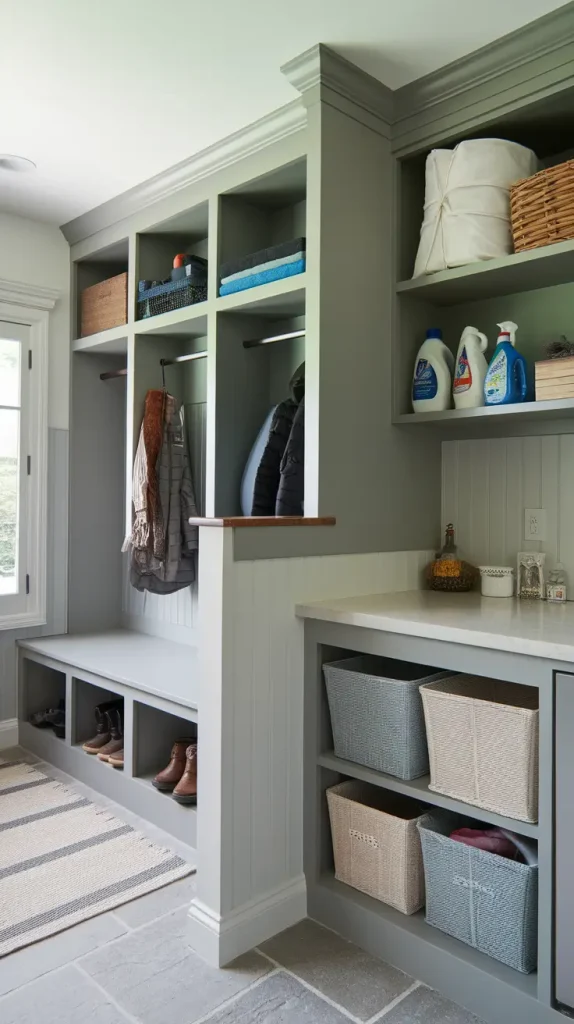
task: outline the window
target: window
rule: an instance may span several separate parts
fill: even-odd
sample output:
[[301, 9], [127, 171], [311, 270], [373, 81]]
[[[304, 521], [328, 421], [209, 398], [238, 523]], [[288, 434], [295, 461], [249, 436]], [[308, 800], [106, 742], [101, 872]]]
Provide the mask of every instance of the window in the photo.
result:
[[23, 305], [23, 295], [16, 304], [1, 301], [5, 289], [0, 286], [0, 630], [40, 624], [46, 622], [47, 416], [47, 312]]

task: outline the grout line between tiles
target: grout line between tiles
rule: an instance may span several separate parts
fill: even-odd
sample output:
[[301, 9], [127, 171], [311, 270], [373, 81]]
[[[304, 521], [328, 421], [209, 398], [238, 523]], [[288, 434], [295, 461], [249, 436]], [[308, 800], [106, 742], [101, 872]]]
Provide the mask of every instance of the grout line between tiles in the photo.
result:
[[184, 909], [189, 909], [189, 900], [184, 903], [166, 912], [134, 928], [129, 928], [121, 917], [117, 917], [123, 926], [129, 929], [127, 932], [108, 941], [83, 954], [72, 962], [79, 963], [101, 949], [110, 947], [134, 934], [138, 933], [144, 929], [177, 913]]
[[369, 1019], [365, 1024], [374, 1024], [385, 1017], [389, 1013], [406, 998], [420, 987], [423, 985], [420, 981], [415, 981], [407, 990], [396, 997], [382, 1010]]
[[107, 1001], [117, 1010], [124, 1019], [132, 1024], [142, 1024], [141, 1020], [130, 1013], [123, 1008], [107, 990], [76, 962], [72, 965], [78, 972], [83, 977], [105, 996]]
[[262, 951], [260, 948], [256, 947], [256, 951], [276, 966], [282, 972], [289, 976], [315, 995], [349, 1019], [355, 1024], [367, 1024], [364, 1020], [355, 1016], [349, 1011], [309, 983], [281, 964]]
[[209, 1013], [193, 1021], [192, 1024], [206, 1024], [221, 1012], [226, 1010], [242, 1000], [244, 996], [256, 989], [269, 979], [278, 975], [282, 970], [276, 969], [265, 974], [258, 978], [248, 986], [235, 994], [216, 1007], [209, 1011]]

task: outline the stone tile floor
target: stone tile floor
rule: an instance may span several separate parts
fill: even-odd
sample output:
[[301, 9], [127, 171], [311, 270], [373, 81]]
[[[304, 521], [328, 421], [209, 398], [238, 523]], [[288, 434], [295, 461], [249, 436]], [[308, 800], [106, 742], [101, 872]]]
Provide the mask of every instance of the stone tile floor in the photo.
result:
[[[194, 1024], [357, 1024], [480, 1024], [477, 1018], [400, 972], [309, 920], [296, 925], [221, 971], [208, 966], [186, 945], [184, 936], [187, 908], [196, 887], [192, 876], [0, 959], [0, 1022], [8, 1024]], [[193, 857], [189, 850], [159, 830], [47, 765], [41, 765], [47, 772], [73, 784], [93, 800], [184, 857]]]

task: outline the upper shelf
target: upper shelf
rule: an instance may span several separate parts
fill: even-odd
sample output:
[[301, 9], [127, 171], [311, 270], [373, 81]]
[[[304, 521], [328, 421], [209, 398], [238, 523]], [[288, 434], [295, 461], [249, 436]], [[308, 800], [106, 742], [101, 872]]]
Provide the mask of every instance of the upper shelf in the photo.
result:
[[488, 260], [397, 283], [397, 293], [417, 297], [440, 306], [456, 305], [465, 301], [472, 301], [525, 291], [530, 291], [574, 281], [574, 239], [496, 259]]
[[76, 339], [73, 343], [73, 351], [78, 352], [99, 353], [111, 355], [124, 355], [127, 351], [127, 325], [124, 324], [118, 327], [111, 328], [91, 335]]
[[217, 312], [231, 312], [261, 315], [271, 319], [304, 315], [305, 311], [305, 294], [306, 274], [302, 273], [292, 277], [262, 285], [237, 293], [217, 298], [216, 303]]
[[138, 334], [154, 334], [188, 338], [193, 337], [204, 337], [207, 333], [207, 302], [200, 302], [161, 314], [136, 321], [134, 330]]

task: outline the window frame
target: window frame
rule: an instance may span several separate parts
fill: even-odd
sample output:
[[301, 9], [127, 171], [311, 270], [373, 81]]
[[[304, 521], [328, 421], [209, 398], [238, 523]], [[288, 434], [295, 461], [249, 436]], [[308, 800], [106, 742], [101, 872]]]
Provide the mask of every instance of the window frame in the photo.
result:
[[25, 594], [0, 595], [0, 631], [40, 625], [47, 623], [47, 572], [48, 400], [48, 356], [49, 310], [53, 308], [58, 293], [53, 290], [0, 280], [0, 321], [27, 326], [30, 330], [31, 369], [28, 362], [28, 352], [22, 351], [22, 374], [29, 374], [27, 381], [27, 410], [21, 412], [20, 425], [20, 456], [22, 465], [30, 455], [30, 475], [26, 474], [26, 497], [19, 512], [19, 548], [24, 547], [26, 562], [23, 572], [29, 576], [29, 592]]

